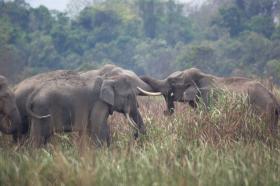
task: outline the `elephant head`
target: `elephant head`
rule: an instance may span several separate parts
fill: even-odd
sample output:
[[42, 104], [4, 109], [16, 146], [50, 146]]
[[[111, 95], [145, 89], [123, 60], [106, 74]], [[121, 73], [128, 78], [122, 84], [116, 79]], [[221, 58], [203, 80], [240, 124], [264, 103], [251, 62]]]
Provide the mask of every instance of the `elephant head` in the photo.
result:
[[203, 73], [198, 69], [192, 68], [184, 71], [178, 71], [173, 73], [166, 78], [162, 80], [157, 80], [153, 78], [145, 76], [143, 76], [140, 78], [153, 88], [153, 91], [157, 91], [161, 92], [165, 99], [167, 107], [167, 111], [165, 111], [165, 114], [170, 114], [174, 113], [174, 101], [184, 102], [188, 102], [192, 107], [195, 107], [198, 97], [202, 97], [206, 104], [208, 102], [207, 97], [209, 89], [212, 85], [212, 78], [208, 75]]
[[15, 97], [12, 91], [9, 89], [6, 78], [2, 76], [0, 76], [0, 129], [3, 133], [8, 134], [13, 134], [20, 131], [21, 121], [19, 112], [15, 101]]
[[138, 109], [138, 104], [136, 96], [136, 92], [134, 87], [132, 83], [127, 75], [119, 75], [117, 76], [113, 76], [108, 78], [104, 78], [100, 89], [100, 94], [99, 96], [101, 100], [108, 104], [110, 108], [110, 112], [116, 111], [124, 114], [133, 128], [137, 130], [138, 131], [134, 134], [137, 138], [138, 134], [139, 131], [142, 135], [146, 133], [146, 129], [142, 118], [140, 113]]

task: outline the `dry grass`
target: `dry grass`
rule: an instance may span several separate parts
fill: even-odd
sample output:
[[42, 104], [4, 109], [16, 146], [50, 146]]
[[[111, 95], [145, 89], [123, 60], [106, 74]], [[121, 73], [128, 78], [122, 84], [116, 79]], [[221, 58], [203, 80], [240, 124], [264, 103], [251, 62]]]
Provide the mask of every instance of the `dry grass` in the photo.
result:
[[[1, 136], [0, 173], [0, 185], [280, 185], [280, 145], [279, 136], [275, 138], [271, 137], [263, 121], [251, 112], [244, 99], [235, 95], [221, 95], [218, 100], [207, 112], [201, 108], [194, 110], [184, 104], [176, 104], [176, 113], [172, 116], [166, 117], [162, 115], [165, 106], [162, 98], [139, 98], [141, 112], [147, 127], [147, 135], [141, 137], [135, 141], [132, 136], [132, 131], [123, 116], [115, 113], [110, 119], [113, 141], [112, 146], [95, 149], [86, 137], [81, 139], [75, 134], [66, 134], [56, 135], [45, 148], [33, 149], [27, 146], [19, 147], [10, 143], [8, 137]], [[278, 96], [279, 91], [275, 90]]]

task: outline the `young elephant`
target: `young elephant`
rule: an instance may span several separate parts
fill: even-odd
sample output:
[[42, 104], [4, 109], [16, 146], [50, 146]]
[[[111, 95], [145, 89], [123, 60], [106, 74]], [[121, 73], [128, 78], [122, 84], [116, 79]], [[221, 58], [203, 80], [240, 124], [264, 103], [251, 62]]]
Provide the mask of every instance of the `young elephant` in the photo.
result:
[[179, 71], [172, 74], [163, 80], [156, 80], [152, 78], [148, 77], [142, 77], [141, 79], [150, 85], [156, 91], [160, 91], [164, 95], [167, 105], [168, 111], [166, 112], [173, 113], [174, 111], [174, 101], [188, 102], [191, 106], [195, 107], [198, 100], [197, 98], [201, 97], [206, 107], [208, 107], [209, 103], [209, 93], [213, 91], [217, 91], [222, 89], [241, 94], [247, 95], [249, 103], [253, 108], [264, 115], [269, 124], [270, 128], [273, 133], [277, 133], [277, 128], [278, 120], [280, 112], [279, 109], [279, 105], [276, 99], [269, 90], [268, 90], [257, 81], [245, 78], [239, 77], [218, 77], [208, 74], [206, 74], [195, 68], [191, 68], [184, 71]]
[[63, 78], [51, 80], [35, 88], [29, 96], [26, 102], [26, 111], [31, 117], [30, 135], [37, 146], [46, 142], [49, 136], [51, 136], [54, 132], [71, 131], [87, 131], [93, 140], [99, 144], [105, 142], [106, 140], [108, 145], [110, 143], [109, 134], [109, 128], [107, 124], [108, 117], [114, 110], [125, 114], [131, 125], [143, 134], [145, 133], [145, 127], [141, 116], [138, 110], [136, 96], [131, 87], [130, 83], [126, 81], [126, 78], [122, 76], [114, 77], [107, 79], [99, 77], [90, 80], [82, 77], [78, 74], [74, 72], [68, 72], [66, 78]]
[[[15, 97], [13, 92], [9, 89], [6, 78], [2, 76], [0, 76], [0, 131], [6, 134], [15, 134], [21, 130], [21, 120], [19, 112], [15, 101]], [[6, 124], [6, 126], [3, 125]]]

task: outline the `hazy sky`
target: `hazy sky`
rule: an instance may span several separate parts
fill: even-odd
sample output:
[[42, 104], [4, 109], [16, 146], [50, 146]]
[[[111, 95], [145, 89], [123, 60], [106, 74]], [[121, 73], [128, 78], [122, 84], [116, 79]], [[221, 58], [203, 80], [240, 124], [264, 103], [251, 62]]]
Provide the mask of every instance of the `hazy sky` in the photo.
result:
[[[37, 7], [41, 5], [43, 5], [49, 8], [50, 9], [55, 9], [61, 11], [62, 11], [66, 10], [67, 2], [68, 4], [69, 0], [26, 0], [26, 2], [27, 2], [33, 7]], [[198, 3], [205, 0], [178, 0], [181, 2], [198, 2]]]
[[69, 0], [26, 0], [26, 2], [27, 2], [33, 7], [37, 7], [41, 5], [43, 5], [49, 8], [50, 9], [54, 9], [58, 10], [63, 11], [66, 9], [66, 6]]

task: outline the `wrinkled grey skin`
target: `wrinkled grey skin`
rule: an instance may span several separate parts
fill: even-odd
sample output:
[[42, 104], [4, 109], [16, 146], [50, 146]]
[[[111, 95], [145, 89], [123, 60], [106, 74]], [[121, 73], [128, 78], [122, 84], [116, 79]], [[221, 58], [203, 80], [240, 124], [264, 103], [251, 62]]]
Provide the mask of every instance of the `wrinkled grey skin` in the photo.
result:
[[264, 115], [268, 122], [272, 133], [277, 133], [277, 125], [280, 112], [279, 111], [279, 105], [276, 99], [269, 90], [266, 89], [260, 82], [253, 80], [245, 78], [239, 77], [218, 77], [208, 74], [206, 74], [195, 68], [191, 68], [184, 71], [175, 72], [163, 80], [158, 80], [148, 77], [141, 77], [141, 79], [147, 83], [156, 91], [160, 91], [164, 95], [166, 102], [168, 110], [165, 112], [170, 114], [174, 112], [174, 101], [187, 102], [192, 106], [195, 107], [199, 97], [201, 98], [206, 107], [208, 107], [210, 102], [209, 97], [210, 92], [222, 90], [226, 90], [237, 93], [248, 95], [248, 100], [250, 105], [258, 112]]
[[21, 131], [21, 120], [19, 112], [15, 101], [15, 97], [13, 92], [9, 89], [6, 78], [2, 76], [0, 76], [0, 131], [6, 134], [15, 134], [20, 131]]
[[[127, 82], [131, 85], [132, 91], [137, 95], [142, 96], [146, 96], [146, 94], [144, 94], [136, 88], [138, 87], [142, 88], [142, 89], [147, 91], [151, 91], [153, 90], [150, 86], [150, 85], [145, 82], [138, 77], [133, 71], [127, 70], [112, 64], [107, 64], [100, 68], [100, 69], [83, 72], [80, 73], [81, 76], [90, 80], [94, 80], [97, 76], [101, 76], [105, 78], [110, 78], [121, 77], [121, 76], [125, 78]], [[137, 138], [138, 136], [138, 132], [135, 132], [134, 136]], [[133, 118], [137, 120], [137, 116], [132, 115]]]
[[[108, 117], [114, 110], [123, 113], [128, 113], [135, 123], [137, 128], [141, 133], [145, 134], [145, 127], [141, 116], [138, 110], [136, 96], [125, 76], [120, 76], [108, 78], [101, 77], [97, 77], [93, 79], [88, 79], [80, 76], [78, 73], [70, 71], [57, 71], [55, 72], [47, 73], [48, 75], [42, 75], [30, 79], [27, 81], [36, 82], [38, 86], [33, 86], [32, 91], [27, 94], [25, 101], [25, 114], [27, 114], [27, 119], [30, 118], [30, 135], [33, 141], [36, 146], [40, 145], [46, 142], [49, 136], [53, 135], [53, 132], [72, 131], [86, 131], [97, 144], [102, 144], [105, 140], [109, 146], [110, 141], [109, 128], [107, 124]], [[29, 86], [28, 91], [32, 89]], [[25, 97], [23, 93], [21, 97]], [[23, 83], [26, 84], [27, 80]]]
[[29, 129], [29, 116], [26, 109], [26, 105], [28, 97], [36, 88], [48, 83], [48, 82], [52, 81], [56, 79], [61, 79], [66, 78], [67, 72], [68, 71], [62, 70], [58, 70], [56, 71], [55, 71], [44, 73], [39, 74], [26, 79], [21, 82], [15, 86], [14, 92], [16, 99], [16, 103], [21, 116], [22, 124], [21, 131], [19, 135], [14, 135], [14, 139], [24, 136], [28, 133]]
[[133, 71], [127, 70], [112, 64], [109, 64], [105, 65], [101, 68], [96, 70], [92, 70], [80, 73], [81, 75], [82, 76], [89, 79], [94, 79], [98, 76], [107, 77], [116, 77], [122, 75], [126, 76], [128, 81], [131, 83], [133, 89], [137, 95], [142, 95], [142, 96], [146, 95], [144, 94], [137, 89], [137, 87], [139, 87], [146, 91], [150, 91], [154, 90], [150, 87], [150, 85], [145, 82], [138, 77]]

